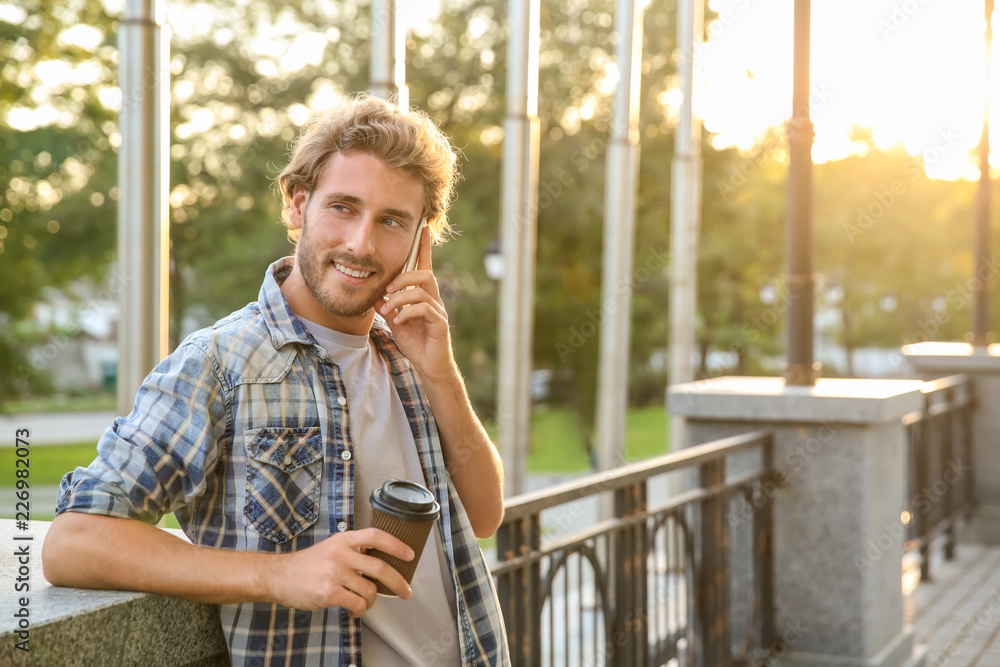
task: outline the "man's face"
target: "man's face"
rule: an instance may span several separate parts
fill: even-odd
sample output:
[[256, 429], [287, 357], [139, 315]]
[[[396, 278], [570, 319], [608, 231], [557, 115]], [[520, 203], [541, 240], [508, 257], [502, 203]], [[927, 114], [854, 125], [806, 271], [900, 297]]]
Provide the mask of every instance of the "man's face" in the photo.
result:
[[[289, 211], [291, 226], [302, 228], [296, 251], [296, 267], [311, 298], [328, 316], [323, 323], [343, 331], [355, 328], [364, 331], [373, 316], [373, 306], [384, 296], [386, 287], [403, 267], [423, 211], [424, 189], [418, 178], [402, 170], [392, 169], [368, 153], [337, 153], [329, 159], [314, 191], [308, 195], [300, 191], [293, 198]], [[307, 312], [300, 314], [310, 319], [318, 319]], [[356, 327], [359, 320], [368, 320]]]

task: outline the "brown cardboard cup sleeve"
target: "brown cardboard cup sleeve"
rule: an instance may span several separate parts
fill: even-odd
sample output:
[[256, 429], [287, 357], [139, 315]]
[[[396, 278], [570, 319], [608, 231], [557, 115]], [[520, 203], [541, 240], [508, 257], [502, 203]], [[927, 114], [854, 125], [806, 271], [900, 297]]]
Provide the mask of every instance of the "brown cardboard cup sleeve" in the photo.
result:
[[[425, 487], [415, 482], [392, 478], [371, 493], [371, 526], [385, 531], [401, 540], [414, 550], [414, 558], [410, 561], [404, 561], [375, 549], [367, 550], [367, 554], [383, 560], [399, 572], [407, 582], [411, 582], [429, 534], [440, 513], [440, 506], [431, 492]], [[390, 596], [396, 595], [379, 581], [372, 580], [376, 583], [378, 594]]]

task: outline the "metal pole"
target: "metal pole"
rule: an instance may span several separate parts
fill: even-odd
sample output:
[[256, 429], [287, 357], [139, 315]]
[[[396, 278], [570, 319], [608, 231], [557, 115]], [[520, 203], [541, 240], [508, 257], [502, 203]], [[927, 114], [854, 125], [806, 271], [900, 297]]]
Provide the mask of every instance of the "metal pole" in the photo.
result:
[[[992, 16], [994, 7], [994, 0], [985, 0], [985, 95], [983, 128], [979, 148], [980, 179], [977, 195], [975, 225], [975, 255], [977, 259], [974, 270], [977, 276], [981, 267], [988, 266], [990, 259], [990, 209], [989, 122], [991, 71]], [[976, 346], [987, 346], [991, 341], [989, 303], [991, 287], [991, 279], [986, 275], [976, 283], [973, 316], [972, 343]]]
[[530, 422], [531, 404], [530, 381], [532, 353], [539, 147], [539, 125], [537, 115], [539, 34], [540, 19], [539, 0], [510, 0], [509, 23], [507, 110], [504, 122], [501, 217], [501, 250], [504, 262], [504, 272], [500, 285], [498, 347], [498, 445], [505, 464], [505, 493], [508, 497], [525, 491], [525, 459], [530, 440]]
[[406, 31], [404, 22], [399, 19], [395, 0], [373, 0], [371, 8], [372, 31], [370, 65], [370, 81], [369, 88], [375, 96], [387, 100], [396, 99], [399, 107], [406, 110], [409, 106], [408, 89], [405, 80], [405, 47]]
[[[670, 347], [669, 386], [694, 380], [695, 323], [697, 306], [696, 293], [697, 248], [701, 197], [701, 185], [700, 124], [694, 120], [692, 103], [694, 70], [693, 66], [695, 38], [702, 33], [703, 13], [703, 0], [680, 0], [677, 12], [677, 41], [680, 57], [678, 68], [683, 96], [679, 124], [675, 132], [675, 149], [672, 168], [671, 208], [670, 313]], [[670, 421], [670, 441], [672, 450], [676, 451], [685, 445], [685, 420], [675, 416]]]
[[814, 135], [809, 106], [810, 42], [810, 0], [794, 0], [794, 40], [792, 116], [788, 123], [788, 136], [790, 151], [786, 229], [786, 245], [788, 274], [786, 278], [790, 305], [787, 316], [787, 363], [784, 373], [785, 382], [790, 385], [813, 385], [820, 367], [813, 360], [813, 302], [814, 280], [812, 273], [812, 164], [811, 151]]
[[119, 414], [130, 413], [138, 389], [145, 377], [168, 352], [169, 242], [168, 194], [169, 190], [169, 28], [163, 25], [162, 3], [152, 0], [128, 0], [119, 29], [119, 70], [122, 104], [119, 121], [122, 140], [119, 152], [119, 180], [118, 269], [121, 275], [122, 288], [119, 294], [117, 403]]
[[678, 667], [688, 667], [688, 643], [685, 638], [681, 638], [676, 642], [677, 662]]
[[620, 75], [615, 96], [611, 136], [607, 154], [604, 246], [597, 410], [597, 438], [600, 468], [605, 471], [625, 462], [625, 420], [627, 405], [632, 270], [635, 218], [635, 196], [639, 157], [638, 102], [641, 65], [643, 3], [632, 0], [623, 0], [617, 3], [615, 56]]

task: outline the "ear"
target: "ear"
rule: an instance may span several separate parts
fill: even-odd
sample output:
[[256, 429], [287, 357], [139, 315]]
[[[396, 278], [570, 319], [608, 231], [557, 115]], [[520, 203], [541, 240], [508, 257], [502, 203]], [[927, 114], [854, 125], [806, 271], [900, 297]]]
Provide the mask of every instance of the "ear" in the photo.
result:
[[288, 214], [289, 228], [296, 229], [301, 229], [306, 206], [309, 199], [308, 194], [302, 189], [297, 188], [289, 204]]

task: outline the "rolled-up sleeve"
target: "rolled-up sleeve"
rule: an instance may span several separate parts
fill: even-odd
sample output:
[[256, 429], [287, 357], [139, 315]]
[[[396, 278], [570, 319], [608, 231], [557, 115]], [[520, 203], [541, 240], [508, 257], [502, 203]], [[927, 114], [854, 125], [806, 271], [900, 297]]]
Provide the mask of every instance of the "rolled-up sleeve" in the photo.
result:
[[188, 504], [202, 495], [219, 459], [227, 428], [227, 391], [213, 357], [200, 346], [204, 341], [190, 339], [159, 364], [146, 379], [138, 391], [134, 408], [127, 417], [120, 417], [106, 430], [97, 446], [97, 457], [87, 468], [79, 467], [65, 475], [61, 482], [56, 514], [71, 511], [137, 519], [151, 523], [157, 523], [163, 515]]

